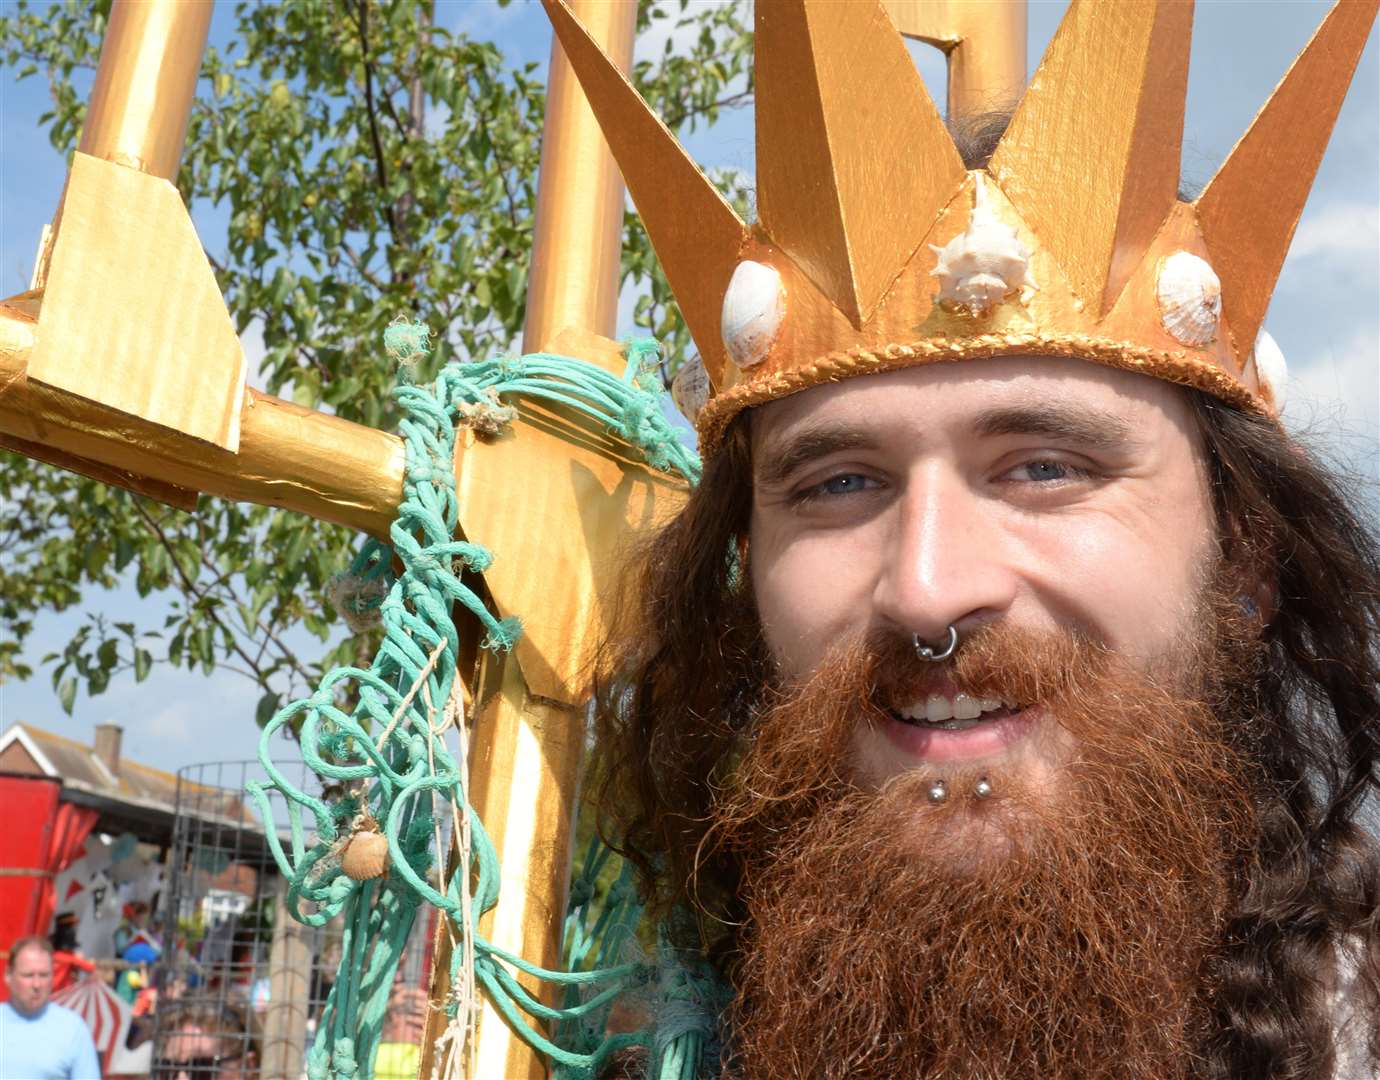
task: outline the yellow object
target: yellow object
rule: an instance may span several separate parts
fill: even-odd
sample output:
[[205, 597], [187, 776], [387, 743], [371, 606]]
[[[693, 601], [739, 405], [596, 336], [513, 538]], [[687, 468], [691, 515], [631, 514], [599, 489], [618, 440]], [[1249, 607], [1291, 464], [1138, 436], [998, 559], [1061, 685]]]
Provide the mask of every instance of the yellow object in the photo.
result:
[[[870, 318], [899, 270], [911, 258], [965, 173], [963, 164], [903, 42], [880, 5], [872, 3], [807, 3], [803, 0], [779, 0], [756, 8], [757, 202], [761, 228], [804, 271], [814, 286], [857, 327]], [[888, 214], [879, 214], [875, 204], [879, 189], [888, 192]]]
[[90, 104], [78, 151], [169, 180], [176, 177], [212, 12], [212, 0], [142, 0], [112, 4]]
[[61, 226], [52, 249], [34, 349], [28, 361], [27, 378], [231, 452], [238, 450], [246, 374], [246, 360], [210, 265], [176, 188], [168, 180], [77, 152], [74, 158], [61, 211]]
[[[507, 657], [483, 656], [475, 675], [470, 797], [499, 856], [501, 901], [482, 926], [492, 944], [549, 968], [559, 967], [576, 798], [585, 745], [585, 657], [603, 631], [611, 590], [618, 588], [613, 562], [640, 529], [675, 510], [683, 490], [645, 469], [607, 436], [568, 410], [526, 401], [510, 431], [483, 443], [466, 431], [456, 443], [456, 469], [461, 531], [497, 552], [484, 580], [499, 613], [520, 615], [525, 632]], [[558, 48], [553, 48], [524, 348], [580, 356], [621, 375], [625, 362], [620, 347], [606, 338], [615, 331], [623, 208], [622, 184], [584, 96]], [[459, 1062], [467, 1077], [542, 1080], [547, 1065], [483, 996], [474, 1039]], [[576, 0], [576, 8], [619, 71], [631, 63], [636, 7], [632, 0]], [[418, 1067], [422, 1077], [455, 1065], [436, 1049], [446, 1013], [431, 1010]], [[439, 1003], [448, 997], [451, 938], [438, 929], [429, 997]], [[514, 976], [539, 998], [556, 1005], [559, 989], [516, 971]]]
[[[654, 245], [711, 380], [717, 385], [727, 359], [718, 332], [721, 299], [737, 261], [737, 249], [747, 239], [747, 230], [727, 201], [706, 179], [658, 117], [654, 115], [567, 3], [544, 0], [556, 33], [603, 130]], [[588, 326], [581, 328], [598, 333], [604, 328]]]
[[[562, 0], [543, 0], [599, 117], [717, 391], [698, 417], [702, 451], [712, 453], [727, 423], [743, 408], [840, 378], [919, 364], [1021, 354], [1075, 357], [1149, 374], [1205, 390], [1245, 409], [1272, 415], [1277, 404], [1254, 370], [1253, 346], [1287, 246], [1380, 0], [1339, 0], [1249, 131], [1196, 204], [1176, 198], [1192, 3], [1119, 3], [1074, 0], [988, 168], [965, 173], [944, 164], [953, 154], [917, 79], [899, 74], [900, 39], [880, 0], [760, 0], [756, 6], [761, 222], [751, 228], [708, 212], [718, 195], [632, 88], [587, 39]], [[726, 360], [718, 319], [736, 266], [750, 259], [779, 273], [786, 309], [765, 354], [743, 368]], [[996, 296], [990, 304], [940, 303], [935, 270], [966, 267], [957, 295]], [[892, 6], [908, 21], [942, 9], [899, 3]], [[1174, 282], [1160, 282], [1160, 270], [1173, 256]]]
[[1027, 9], [1025, 0], [883, 0], [886, 11], [901, 34], [925, 42], [944, 51], [948, 60], [948, 116], [960, 119], [979, 113], [1013, 108], [1026, 82]]
[[[616, 322], [617, 290], [608, 284], [618, 280], [621, 260], [623, 185], [619, 170], [600, 133], [596, 119], [568, 64], [553, 63], [549, 71], [541, 164], [523, 340], [523, 352], [550, 351], [553, 340], [568, 329], [612, 334]], [[625, 69], [632, 58], [636, 0], [604, 0], [580, 8], [587, 27], [620, 69]]]
[[[483, 576], [500, 615], [521, 617], [524, 631], [513, 649], [530, 693], [572, 708], [588, 698], [588, 648], [604, 635], [617, 594], [619, 562], [640, 534], [672, 517], [683, 501], [685, 486], [651, 470], [632, 451], [576, 411], [532, 399], [519, 402], [519, 421], [495, 439], [480, 441], [467, 428], [461, 431], [456, 450], [457, 491], [464, 532], [499, 554]], [[553, 351], [599, 363], [621, 375], [625, 360], [619, 344], [591, 334], [569, 331], [552, 342]], [[527, 512], [516, 513], [518, 497]]]
[[39, 339], [39, 302], [27, 294], [0, 302], [0, 444], [24, 454], [144, 494], [183, 509], [194, 508], [198, 492], [297, 511], [386, 539], [401, 499], [405, 456], [400, 437], [248, 389], [243, 392], [240, 444], [236, 454], [27, 378], [26, 367]]
[[379, 1044], [374, 1063], [373, 1076], [374, 1080], [416, 1080], [419, 1074], [420, 1056], [420, 1047], [410, 1043], [386, 1042]]

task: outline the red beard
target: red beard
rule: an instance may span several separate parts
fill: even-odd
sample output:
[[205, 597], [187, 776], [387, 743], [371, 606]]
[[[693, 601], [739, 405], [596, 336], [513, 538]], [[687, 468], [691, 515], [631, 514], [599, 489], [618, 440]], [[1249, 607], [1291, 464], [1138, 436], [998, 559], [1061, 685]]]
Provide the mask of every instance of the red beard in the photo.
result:
[[[884, 703], [921, 697], [924, 676], [906, 641], [850, 651], [763, 712], [751, 745], [722, 795], [709, 841], [741, 857], [747, 921], [738, 936], [728, 1075], [743, 1080], [844, 1077], [1022, 1080], [1167, 1080], [1190, 1076], [1211, 1023], [1212, 964], [1234, 896], [1235, 868], [1254, 840], [1254, 774], [1245, 755], [1218, 731], [1211, 702], [1214, 691], [1241, 673], [1217, 626], [1205, 657], [1175, 658], [1194, 696], [1172, 693], [1117, 665], [1108, 653], [1066, 637], [986, 628], [966, 641], [948, 674], [974, 695], [1039, 704], [1073, 746], [1051, 790], [1024, 790], [1019, 773], [990, 774], [995, 794], [981, 801], [969, 794], [975, 777], [946, 771], [950, 796], [938, 805], [925, 798], [933, 773], [905, 773], [878, 793], [860, 791], [848, 773], [852, 734], [859, 723], [878, 723]], [[906, 687], [887, 681], [889, 672], [910, 672]]]

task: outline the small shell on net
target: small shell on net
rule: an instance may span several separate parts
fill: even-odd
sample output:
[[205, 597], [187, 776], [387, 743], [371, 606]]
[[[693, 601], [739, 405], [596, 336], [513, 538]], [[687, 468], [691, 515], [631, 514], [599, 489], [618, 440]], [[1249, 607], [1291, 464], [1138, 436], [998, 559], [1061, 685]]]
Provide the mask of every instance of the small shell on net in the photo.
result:
[[1208, 263], [1198, 256], [1186, 251], [1177, 251], [1163, 260], [1158, 273], [1156, 291], [1163, 326], [1174, 339], [1188, 346], [1201, 346], [1212, 342], [1217, 335], [1221, 306], [1221, 287], [1219, 278]]
[[364, 881], [379, 877], [385, 872], [388, 859], [388, 842], [386, 837], [375, 831], [365, 829], [354, 833], [349, 839], [341, 856], [341, 868], [347, 876], [356, 881]]
[[672, 398], [680, 412], [692, 425], [696, 423], [698, 415], [709, 399], [711, 388], [708, 375], [699, 356], [695, 355], [682, 364], [673, 379], [670, 390]]
[[974, 206], [968, 228], [942, 247], [929, 245], [939, 257], [937, 265], [931, 274], [939, 279], [939, 304], [946, 309], [981, 316], [1003, 301], [1016, 295], [1025, 287], [1036, 288], [1029, 274], [1029, 257], [1014, 229], [1002, 223], [988, 206], [985, 184], [980, 179], [974, 190]]
[[770, 266], [746, 259], [736, 267], [725, 294], [721, 312], [721, 335], [729, 357], [741, 368], [753, 366], [765, 358], [776, 338], [785, 314], [785, 293], [779, 273]]
[[1286, 360], [1274, 337], [1262, 329], [1258, 334], [1253, 350], [1256, 372], [1262, 394], [1267, 400], [1276, 416], [1282, 412], [1286, 402], [1288, 373]]

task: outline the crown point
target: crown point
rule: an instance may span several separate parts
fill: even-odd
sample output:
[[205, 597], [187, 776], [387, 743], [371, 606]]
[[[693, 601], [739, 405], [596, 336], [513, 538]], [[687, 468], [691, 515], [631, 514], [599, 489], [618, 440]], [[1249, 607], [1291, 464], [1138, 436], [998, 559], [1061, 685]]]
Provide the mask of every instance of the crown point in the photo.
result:
[[1338, 0], [1194, 205], [1204, 240], [1224, 279], [1223, 309], [1240, 360], [1263, 322], [1273, 289], [1332, 131], [1376, 15], [1378, 0]]
[[[878, 0], [765, 0], [755, 6], [757, 177], [760, 220], [773, 241], [857, 328], [869, 318], [931, 228], [939, 212], [961, 184], [966, 171], [952, 139], [929, 96], [904, 41]], [[887, 188], [879, 190], [878, 177], [886, 178]]]
[[1174, 205], [1178, 184], [1193, 4], [1182, 0], [1164, 3], [1116, 3], [1073, 0], [988, 167], [1044, 248], [1055, 257], [1073, 289], [1100, 315], [1108, 311]]

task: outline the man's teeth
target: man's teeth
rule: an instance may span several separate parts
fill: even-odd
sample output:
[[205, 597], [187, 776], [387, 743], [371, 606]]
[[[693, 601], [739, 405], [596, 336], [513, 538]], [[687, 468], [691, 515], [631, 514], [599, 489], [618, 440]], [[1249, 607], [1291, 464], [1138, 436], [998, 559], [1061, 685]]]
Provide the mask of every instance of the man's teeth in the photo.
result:
[[940, 723], [951, 720], [974, 720], [980, 718], [982, 714], [1010, 707], [1008, 703], [996, 698], [976, 697], [961, 692], [951, 696], [933, 694], [923, 701], [899, 710], [899, 714], [903, 719], [917, 722]]

